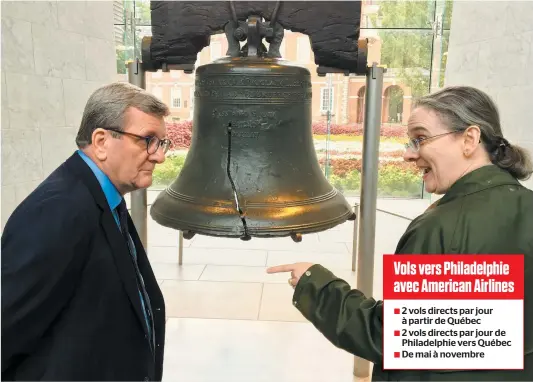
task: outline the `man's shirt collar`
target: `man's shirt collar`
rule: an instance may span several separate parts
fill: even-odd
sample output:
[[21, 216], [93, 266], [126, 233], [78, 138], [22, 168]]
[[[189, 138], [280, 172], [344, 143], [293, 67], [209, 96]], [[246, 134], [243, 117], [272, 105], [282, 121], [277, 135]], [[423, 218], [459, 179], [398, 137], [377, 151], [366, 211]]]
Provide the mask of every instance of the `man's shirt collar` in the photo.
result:
[[80, 150], [76, 151], [92, 170], [100, 184], [111, 210], [114, 211], [118, 207], [122, 200], [122, 197], [114, 185], [106, 174], [84, 153]]

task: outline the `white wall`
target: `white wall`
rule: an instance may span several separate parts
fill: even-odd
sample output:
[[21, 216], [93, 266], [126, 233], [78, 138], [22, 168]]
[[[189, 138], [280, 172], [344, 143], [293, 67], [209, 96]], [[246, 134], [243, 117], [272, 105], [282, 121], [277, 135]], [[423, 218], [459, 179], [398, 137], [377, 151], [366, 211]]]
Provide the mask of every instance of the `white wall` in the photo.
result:
[[1, 171], [2, 184], [1, 188], [2, 228], [12, 211], [32, 190], [76, 149], [74, 141], [84, 107], [90, 93], [103, 84], [114, 81], [116, 77], [116, 62], [113, 23], [113, 1], [40, 1], [30, 2], [18, 1], [2, 1], [1, 8], [2, 37], [1, 76], [1, 136], [2, 164]]
[[[533, 1], [471, 1], [459, 0], [454, 2], [447, 62], [445, 85], [470, 85], [485, 91], [494, 98], [499, 108], [504, 136], [511, 142], [527, 148], [533, 156]], [[523, 184], [533, 189], [533, 178]]]

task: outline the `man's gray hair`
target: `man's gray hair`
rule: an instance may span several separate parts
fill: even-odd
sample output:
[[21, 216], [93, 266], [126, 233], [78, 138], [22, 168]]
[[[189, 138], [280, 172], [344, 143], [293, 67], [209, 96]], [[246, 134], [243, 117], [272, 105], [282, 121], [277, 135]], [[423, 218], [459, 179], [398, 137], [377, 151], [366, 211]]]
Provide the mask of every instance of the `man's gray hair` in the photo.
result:
[[156, 97], [141, 88], [128, 83], [116, 82], [99, 88], [89, 98], [85, 108], [78, 133], [76, 139], [76, 143], [79, 148], [83, 148], [92, 143], [92, 133], [98, 128], [110, 127], [124, 130], [124, 124], [125, 114], [128, 109], [133, 107], [145, 113], [158, 117], [165, 117], [169, 115], [169, 110], [167, 106]]
[[527, 180], [533, 172], [533, 168], [530, 155], [525, 149], [509, 142], [504, 138], [502, 130], [498, 108], [488, 94], [476, 88], [467, 86], [450, 86], [420, 98], [412, 106], [428, 108], [436, 112], [450, 131], [462, 132], [472, 125], [478, 126], [481, 131], [481, 142], [491, 158], [492, 163], [507, 171], [518, 180]]

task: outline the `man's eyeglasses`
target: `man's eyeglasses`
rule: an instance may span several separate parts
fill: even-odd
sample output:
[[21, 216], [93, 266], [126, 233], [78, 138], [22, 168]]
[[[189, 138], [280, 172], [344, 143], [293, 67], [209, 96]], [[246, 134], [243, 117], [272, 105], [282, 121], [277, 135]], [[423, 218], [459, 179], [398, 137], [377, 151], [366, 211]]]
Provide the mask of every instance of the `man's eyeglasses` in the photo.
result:
[[117, 128], [102, 128], [102, 129], [125, 135], [127, 135], [138, 139], [145, 140], [147, 147], [147, 151], [149, 155], [156, 153], [159, 148], [163, 148], [163, 153], [166, 153], [170, 147], [171, 141], [168, 139], [160, 139], [155, 136], [142, 136], [120, 130]]
[[409, 139], [408, 143], [404, 144], [406, 149], [411, 149], [417, 152], [419, 151], [421, 143], [428, 140], [447, 135], [449, 134], [458, 133], [458, 131], [453, 131], [441, 134], [440, 134], [433, 136], [423, 138]]

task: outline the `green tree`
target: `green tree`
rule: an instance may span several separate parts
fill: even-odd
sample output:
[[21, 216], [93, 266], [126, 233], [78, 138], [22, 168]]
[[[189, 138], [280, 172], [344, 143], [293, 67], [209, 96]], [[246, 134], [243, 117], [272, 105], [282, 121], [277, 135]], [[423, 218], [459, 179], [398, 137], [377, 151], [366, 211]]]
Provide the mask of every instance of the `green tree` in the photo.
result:
[[[435, 19], [436, 12], [442, 10], [435, 0], [417, 1], [395, 0], [379, 2], [379, 9], [377, 13], [369, 17], [373, 27], [378, 28], [378, 35], [382, 41], [381, 60], [402, 82], [411, 88], [412, 95], [416, 98], [428, 93], [430, 86], [430, 75], [433, 51], [433, 32], [432, 25]], [[443, 26], [449, 28], [452, 0], [445, 1]], [[447, 51], [447, 39], [443, 39], [443, 53]], [[441, 68], [445, 68], [446, 56], [442, 55]], [[444, 78], [444, 69], [442, 69], [439, 81], [442, 85]]]

